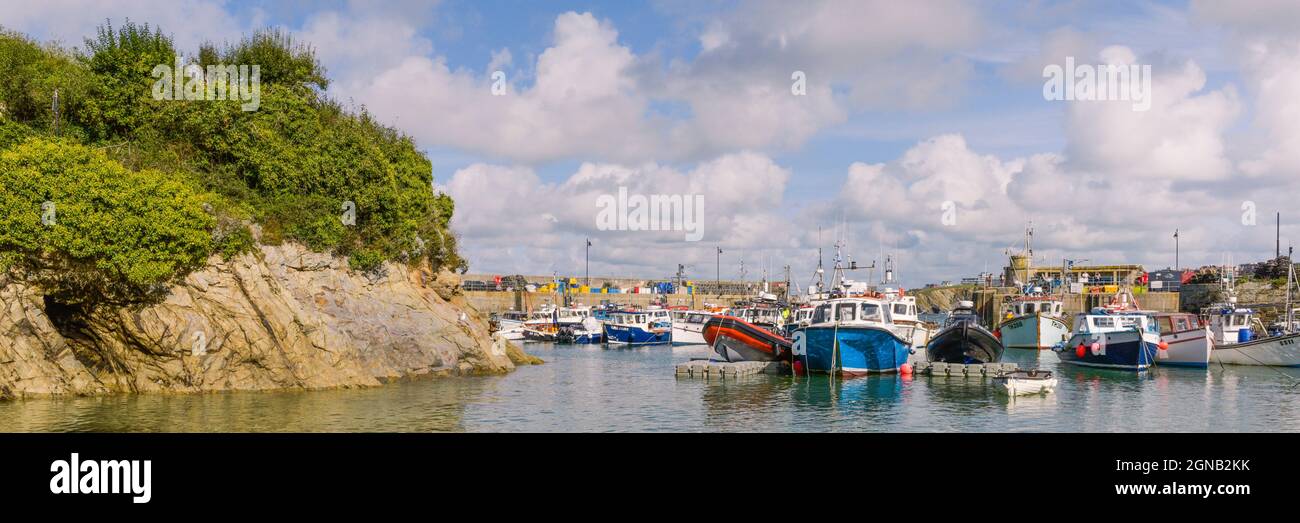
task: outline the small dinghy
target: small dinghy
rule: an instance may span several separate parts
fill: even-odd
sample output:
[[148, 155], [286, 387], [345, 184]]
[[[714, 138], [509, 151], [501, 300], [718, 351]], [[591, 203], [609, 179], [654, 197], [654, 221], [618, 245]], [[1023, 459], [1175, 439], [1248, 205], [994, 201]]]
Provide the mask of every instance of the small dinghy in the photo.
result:
[[1040, 394], [1050, 392], [1057, 386], [1057, 380], [1050, 371], [1040, 370], [1017, 370], [996, 375], [992, 378], [995, 388], [999, 392], [1010, 396]]

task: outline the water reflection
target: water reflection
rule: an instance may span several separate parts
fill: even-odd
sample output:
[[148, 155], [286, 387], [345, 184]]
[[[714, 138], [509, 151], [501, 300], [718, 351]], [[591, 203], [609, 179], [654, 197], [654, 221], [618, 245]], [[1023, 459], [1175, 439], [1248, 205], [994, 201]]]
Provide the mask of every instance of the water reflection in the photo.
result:
[[712, 355], [707, 347], [614, 348], [529, 344], [526, 349], [548, 361], [545, 365], [523, 368], [505, 377], [452, 378], [401, 383], [370, 389], [295, 392], [117, 396], [93, 398], [64, 398], [0, 402], [0, 431], [808, 431], [1300, 431], [1300, 407], [1295, 369], [1220, 366], [1204, 369], [1161, 367], [1142, 373], [1063, 365], [1051, 351], [1008, 350], [1003, 360], [1055, 372], [1060, 382], [1054, 394], [1010, 398], [996, 393], [991, 382], [980, 377], [876, 376], [844, 380], [821, 376], [798, 377], [759, 375], [718, 382], [674, 377], [673, 364]]

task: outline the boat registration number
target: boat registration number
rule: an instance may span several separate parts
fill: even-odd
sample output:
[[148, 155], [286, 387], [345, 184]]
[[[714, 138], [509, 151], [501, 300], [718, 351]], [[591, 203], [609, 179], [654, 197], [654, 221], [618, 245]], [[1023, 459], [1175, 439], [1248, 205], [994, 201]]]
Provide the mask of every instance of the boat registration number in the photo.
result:
[[1012, 322], [1011, 322], [1004, 325], [1004, 328], [1013, 329], [1022, 327], [1022, 320], [1017, 320]]

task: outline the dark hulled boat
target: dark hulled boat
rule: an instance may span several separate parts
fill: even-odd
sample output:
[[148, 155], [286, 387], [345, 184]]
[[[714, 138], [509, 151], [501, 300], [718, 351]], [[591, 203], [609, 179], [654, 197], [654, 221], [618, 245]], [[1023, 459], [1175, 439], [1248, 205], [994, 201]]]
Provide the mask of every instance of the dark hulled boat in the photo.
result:
[[790, 341], [767, 330], [736, 317], [719, 315], [708, 319], [703, 328], [703, 338], [725, 361], [780, 361], [789, 360], [792, 346]]
[[979, 324], [979, 319], [970, 302], [964, 301], [951, 313], [943, 328], [931, 340], [927, 346], [927, 353], [930, 361], [963, 364], [975, 364], [999, 362], [1003, 352], [1003, 345], [993, 334]]

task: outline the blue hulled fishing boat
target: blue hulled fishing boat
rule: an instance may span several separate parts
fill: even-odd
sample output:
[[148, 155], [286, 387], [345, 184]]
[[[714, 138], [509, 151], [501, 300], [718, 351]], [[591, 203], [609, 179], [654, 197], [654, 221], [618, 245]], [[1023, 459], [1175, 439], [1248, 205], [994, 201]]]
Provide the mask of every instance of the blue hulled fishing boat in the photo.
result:
[[672, 322], [668, 311], [663, 309], [650, 309], [648, 310], [620, 310], [607, 312], [603, 326], [605, 343], [612, 344], [639, 345], [672, 344]]
[[801, 360], [806, 371], [851, 376], [895, 372], [906, 363], [913, 352], [909, 341], [899, 337], [889, 318], [889, 312], [884, 299], [855, 297], [834, 299], [820, 305], [815, 310], [811, 324], [795, 333], [793, 350], [795, 359]]

